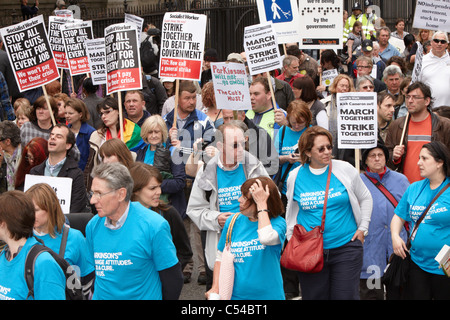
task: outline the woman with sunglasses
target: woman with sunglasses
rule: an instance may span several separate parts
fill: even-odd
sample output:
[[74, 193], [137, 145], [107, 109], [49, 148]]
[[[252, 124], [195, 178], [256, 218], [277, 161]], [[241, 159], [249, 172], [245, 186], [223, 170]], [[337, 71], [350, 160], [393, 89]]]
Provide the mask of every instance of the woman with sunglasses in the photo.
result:
[[332, 160], [332, 136], [327, 130], [315, 125], [307, 129], [300, 138], [298, 146], [301, 157], [301, 165], [290, 173], [287, 183], [287, 194], [288, 204], [286, 212], [287, 232], [286, 237], [290, 240], [295, 225], [300, 224], [308, 231], [321, 224], [328, 173], [331, 169], [323, 237], [324, 263], [323, 269], [317, 273], [298, 272], [303, 300], [334, 300], [338, 299], [359, 300], [359, 282], [363, 259], [363, 242], [368, 230], [373, 204], [371, 194], [360, 177], [358, 171], [346, 161]]

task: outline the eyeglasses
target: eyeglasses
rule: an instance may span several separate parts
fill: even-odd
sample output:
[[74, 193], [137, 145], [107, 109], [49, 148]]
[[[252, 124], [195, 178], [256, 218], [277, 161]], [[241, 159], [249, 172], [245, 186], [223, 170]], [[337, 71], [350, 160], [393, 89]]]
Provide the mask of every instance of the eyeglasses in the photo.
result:
[[447, 41], [442, 39], [433, 39], [434, 42], [438, 44], [438, 43], [443, 44], [447, 44]]
[[118, 190], [113, 190], [105, 193], [93, 192], [92, 194], [92, 198], [95, 198], [93, 197], [100, 199], [106, 195], [114, 192]]
[[323, 153], [325, 150], [326, 148], [328, 151], [332, 150], [332, 146], [330, 143], [329, 145], [323, 146], [318, 149], [319, 154], [320, 153]]
[[370, 89], [374, 89], [374, 86], [370, 85], [366, 85], [368, 86], [363, 86], [362, 89], [366, 90]]
[[411, 100], [416, 100], [425, 99], [425, 97], [421, 97], [412, 95], [407, 95], [405, 96], [406, 100], [413, 99]]

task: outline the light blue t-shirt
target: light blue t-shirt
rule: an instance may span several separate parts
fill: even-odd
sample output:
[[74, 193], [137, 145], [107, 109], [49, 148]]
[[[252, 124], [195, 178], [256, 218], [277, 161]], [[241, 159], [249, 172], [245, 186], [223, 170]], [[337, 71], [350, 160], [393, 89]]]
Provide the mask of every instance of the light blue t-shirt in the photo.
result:
[[[289, 155], [295, 152], [298, 147], [298, 142], [302, 133], [307, 129], [305, 128], [298, 132], [293, 130], [287, 126], [283, 126], [277, 133], [274, 140], [274, 145], [276, 150], [279, 155]], [[281, 167], [282, 172], [280, 173], [282, 178], [285, 172], [285, 171], [289, 164], [289, 162], [285, 162]], [[282, 188], [281, 192], [285, 195], [287, 189], [286, 184], [288, 177], [286, 175]], [[301, 164], [297, 162], [292, 165], [290, 170], [294, 169]], [[283, 137], [283, 130], [285, 130], [284, 137]]]
[[96, 275], [93, 300], [162, 300], [162, 288], [158, 272], [174, 266], [178, 261], [175, 247], [173, 243], [168, 222], [160, 215], [136, 202], [130, 202], [128, 214], [124, 223], [119, 229], [113, 230], [105, 226], [105, 217], [94, 216], [87, 225], [86, 232], [86, 238], [95, 262]]
[[[410, 252], [412, 261], [417, 264], [420, 268], [427, 272], [441, 275], [444, 274], [437, 262], [434, 258], [445, 244], [450, 245], [450, 187], [436, 200], [419, 226], [415, 237], [411, 242], [411, 247]], [[411, 232], [416, 222], [437, 193], [447, 184], [450, 182], [450, 178], [446, 178], [442, 184], [434, 190], [430, 190], [430, 185], [428, 179], [418, 181], [410, 185], [401, 199], [395, 210], [395, 214], [410, 223]]]
[[[275, 218], [271, 219], [272, 228], [278, 233], [280, 240], [280, 244], [272, 246], [262, 245], [259, 240], [257, 231], [258, 227], [258, 221], [252, 222], [245, 216], [241, 214], [236, 220], [232, 232], [231, 242], [232, 240], [231, 252], [234, 256], [235, 276], [233, 289], [232, 300], [284, 300], [285, 296], [283, 286], [283, 281], [281, 273], [280, 262], [282, 245], [285, 241], [286, 227], [285, 219], [279, 216]], [[226, 222], [218, 244], [218, 250], [223, 251], [225, 247], [226, 235], [232, 216], [230, 216]]]
[[[93, 257], [90, 253], [87, 244], [86, 240], [82, 233], [78, 230], [71, 228], [69, 230], [64, 257], [65, 259], [70, 265], [78, 267], [79, 269], [76, 268], [77, 274], [82, 277], [86, 276], [94, 271], [94, 262]], [[59, 253], [62, 239], [62, 233], [56, 233], [56, 237], [52, 238], [49, 234], [43, 235], [41, 236], [35, 233], [35, 236], [43, 240], [44, 244], [51, 249], [57, 253]]]
[[217, 170], [218, 198], [220, 212], [231, 212], [235, 213], [239, 212], [239, 204], [238, 200], [241, 195], [241, 186], [246, 180], [245, 172], [242, 164], [240, 162], [236, 169], [232, 170], [225, 170], [219, 167], [218, 165]]
[[[330, 179], [330, 183], [327, 204], [323, 238], [324, 249], [330, 249], [337, 248], [349, 242], [357, 230], [357, 225], [353, 213], [347, 190], [343, 184], [332, 173]], [[329, 167], [322, 174], [318, 175], [313, 174], [310, 170], [309, 164], [306, 164], [299, 169], [295, 182], [295, 186], [293, 199], [298, 202], [299, 210], [297, 217], [297, 223], [301, 224], [308, 232], [315, 227], [321, 225], [328, 171]]]
[[[31, 236], [16, 256], [10, 262], [6, 259], [4, 250], [0, 255], [0, 300], [26, 300], [28, 293], [28, 289], [25, 278], [25, 262], [27, 254], [33, 245], [38, 244], [37, 240]], [[35, 262], [34, 281], [34, 300], [65, 300], [65, 285], [66, 279], [62, 269], [48, 252], [41, 252], [38, 256]]]

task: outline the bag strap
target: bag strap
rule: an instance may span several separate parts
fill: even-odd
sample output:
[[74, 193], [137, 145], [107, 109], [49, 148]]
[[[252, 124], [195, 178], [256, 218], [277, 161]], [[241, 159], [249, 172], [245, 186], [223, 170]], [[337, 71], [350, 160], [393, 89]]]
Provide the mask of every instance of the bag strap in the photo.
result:
[[398, 201], [395, 198], [386, 188], [381, 182], [372, 177], [370, 177], [365, 171], [365, 176], [378, 188], [391, 203], [394, 207], [394, 208], [398, 205]]
[[326, 188], [324, 202], [322, 220], [321, 227], [321, 231], [323, 234], [324, 230], [325, 219], [326, 213], [326, 209], [328, 196], [330, 181], [332, 169], [332, 162], [330, 161], [328, 172]]
[[65, 251], [68, 237], [69, 228], [65, 223], [63, 226], [63, 231], [61, 243], [59, 253], [60, 256], [64, 258]]
[[231, 242], [231, 235], [234, 224], [237, 218], [240, 214], [241, 213], [236, 213], [232, 218], [232, 219], [228, 228], [226, 238], [226, 245], [230, 244]]
[[409, 249], [411, 246], [411, 242], [414, 238], [420, 223], [421, 223], [432, 205], [437, 199], [446, 189], [450, 187], [450, 183], [449, 183], [444, 187], [440, 190], [440, 191], [433, 199], [424, 211], [420, 217], [417, 221], [411, 234], [407, 241], [407, 248]]

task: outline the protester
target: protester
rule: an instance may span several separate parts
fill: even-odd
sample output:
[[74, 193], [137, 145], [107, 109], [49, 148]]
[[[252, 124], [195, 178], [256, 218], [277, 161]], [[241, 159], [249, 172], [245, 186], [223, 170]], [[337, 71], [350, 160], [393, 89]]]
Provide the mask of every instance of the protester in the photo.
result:
[[123, 141], [117, 138], [112, 139], [108, 140], [100, 147], [99, 152], [99, 156], [101, 159], [102, 163], [107, 163], [118, 162], [124, 165], [129, 169], [133, 166], [136, 155], [134, 152], [131, 152]]
[[212, 80], [203, 85], [201, 95], [204, 108], [202, 111], [208, 116], [213, 125], [216, 129], [223, 124], [223, 120], [222, 109], [218, 109], [216, 103], [214, 90], [214, 86]]
[[[176, 249], [178, 260], [180, 260], [182, 271], [191, 259], [193, 255], [188, 235], [185, 228], [184, 224], [179, 212], [171, 205], [161, 200], [163, 177], [159, 170], [155, 167], [142, 162], [136, 162], [129, 171], [134, 182], [131, 201], [139, 201], [144, 207], [148, 208], [164, 217], [168, 221], [174, 245]], [[148, 214], [154, 214], [152, 211]]]
[[67, 100], [68, 102], [69, 97], [68, 95], [64, 93], [58, 92], [57, 94], [52, 95], [57, 105], [58, 111], [55, 121], [56, 120], [57, 123], [61, 123], [66, 124], [65, 113], [65, 107]]
[[359, 176], [359, 172], [346, 161], [332, 160], [332, 136], [326, 129], [316, 126], [307, 129], [299, 139], [299, 150], [302, 165], [293, 170], [288, 177], [287, 192], [288, 205], [286, 210], [287, 238], [291, 238], [295, 224], [300, 224], [308, 231], [321, 224], [323, 209], [323, 193], [326, 188], [328, 171], [332, 169], [331, 174], [323, 237], [324, 261], [323, 269], [317, 273], [308, 273], [298, 272], [303, 300], [320, 299], [336, 299], [359, 300], [359, 281], [363, 260], [363, 247], [364, 237], [368, 230], [372, 208], [372, 198], [369, 191]]
[[294, 80], [298, 78], [303, 76], [303, 75], [299, 73], [299, 60], [297, 57], [289, 55], [285, 55], [283, 61], [283, 67], [282, 72], [278, 77], [277, 75], [277, 79], [284, 81], [290, 84], [291, 88]]
[[348, 65], [349, 69], [348, 73], [351, 74], [353, 73], [353, 66], [352, 68], [353, 63], [361, 54], [360, 48], [363, 40], [362, 35], [362, 24], [360, 21], [356, 21], [353, 25], [352, 31], [349, 33], [347, 42], [346, 43], [348, 58], [345, 63]]
[[395, 27], [396, 31], [391, 32], [391, 36], [399, 39], [403, 40], [405, 36], [409, 34], [408, 32], [404, 31], [405, 25], [405, 21], [403, 18], [399, 18], [396, 20]]
[[312, 114], [311, 125], [318, 125], [328, 129], [328, 124], [329, 122], [327, 113], [324, 104], [320, 100], [317, 94], [313, 80], [309, 76], [305, 76], [298, 79], [294, 80], [293, 86], [293, 90], [295, 94], [296, 99], [305, 102]]
[[291, 45], [286, 48], [286, 54], [296, 56], [299, 60], [299, 73], [303, 75], [309, 75], [313, 80], [315, 84], [318, 84], [317, 79], [318, 81], [318, 71], [319, 63], [314, 59], [303, 51], [299, 49], [298, 45]]
[[370, 58], [366, 56], [361, 56], [357, 58], [355, 62], [357, 70], [357, 76], [354, 81], [356, 82], [359, 77], [363, 76], [367, 76], [372, 78], [373, 80], [373, 84], [374, 86], [373, 91], [378, 93], [386, 89], [387, 88], [385, 83], [377, 78], [372, 76], [373, 70], [373, 60]]
[[420, 29], [417, 37], [418, 39], [413, 45], [411, 49], [407, 58], [407, 59], [410, 63], [414, 64], [417, 52], [417, 50], [421, 47], [423, 47], [425, 43], [431, 39], [433, 33], [431, 30], [421, 29]]
[[[379, 141], [384, 143], [385, 139], [386, 141], [387, 130], [389, 126], [392, 122], [395, 110], [394, 106], [395, 102], [395, 96], [389, 93], [385, 92], [381, 93], [377, 96], [377, 117], [378, 129]], [[390, 159], [388, 157], [386, 160]]]
[[406, 116], [408, 112], [406, 105], [406, 93], [407, 89], [411, 82], [411, 77], [405, 77], [401, 83], [400, 86], [400, 92], [396, 99], [394, 117], [396, 119], [400, 117]]
[[[80, 278], [81, 283], [84, 296], [88, 298], [93, 288], [95, 274], [93, 256], [90, 255], [87, 245], [86, 240], [81, 231], [71, 228], [65, 224], [66, 219], [61, 209], [61, 206], [54, 190], [47, 184], [41, 182], [30, 187], [25, 193], [32, 201], [35, 209], [35, 222], [33, 232], [35, 236], [43, 241], [45, 245], [57, 253], [63, 256], [64, 258], [71, 266], [79, 268], [77, 274]], [[64, 228], [68, 229], [67, 236], [64, 236]], [[63, 246], [65, 251], [61, 251]]]
[[[327, 49], [323, 50], [320, 56], [320, 67], [318, 70], [319, 74], [323, 74], [324, 70], [325, 71], [336, 69], [337, 74], [346, 73], [342, 65], [341, 60], [333, 49]], [[325, 98], [329, 93], [329, 86], [323, 83], [318, 83], [316, 90], [322, 97], [320, 98]]]
[[[35, 222], [35, 212], [32, 200], [21, 191], [13, 190], [0, 195], [0, 234], [0, 241], [6, 242], [7, 246], [0, 253], [0, 286], [2, 289], [1, 295], [3, 300], [24, 300], [28, 299], [28, 289], [25, 277], [25, 261], [28, 253], [34, 245], [40, 245], [38, 241], [33, 237], [33, 229]], [[62, 269], [49, 253], [43, 252], [37, 258], [34, 264], [34, 300], [65, 300], [65, 287], [66, 279]]]
[[72, 179], [72, 184], [70, 206], [70, 213], [86, 212], [88, 203], [86, 188], [83, 178], [83, 171], [79, 169], [77, 161], [70, 156], [69, 152], [76, 143], [75, 137], [72, 131], [66, 126], [62, 124], [56, 124], [52, 130], [48, 142], [48, 150], [49, 154], [47, 160], [29, 170], [31, 175], [35, 175], [57, 177], [67, 177]]
[[424, 179], [411, 184], [406, 191], [395, 210], [395, 214], [391, 223], [392, 242], [394, 253], [404, 259], [408, 250], [410, 255], [410, 263], [406, 288], [406, 298], [413, 300], [450, 300], [450, 278], [443, 272], [435, 258], [444, 245], [450, 243], [450, 227], [448, 213], [450, 205], [450, 188], [441, 194], [427, 213], [422, 223], [418, 227], [411, 242], [411, 249], [407, 248], [404, 240], [399, 236], [405, 222], [407, 222], [412, 230], [425, 209], [440, 190], [450, 183], [450, 168], [449, 163], [450, 155], [448, 147], [440, 142], [434, 141], [425, 145], [421, 148], [419, 160], [417, 164], [420, 169], [420, 174]]
[[16, 190], [21, 190], [22, 192], [24, 188], [25, 176], [30, 173], [30, 170], [34, 167], [40, 164], [46, 160], [48, 156], [48, 142], [43, 138], [38, 137], [31, 139], [29, 143], [23, 148], [20, 161], [16, 173], [14, 185]]
[[[383, 72], [386, 67], [386, 64], [381, 58], [378, 54], [379, 50], [379, 44], [376, 42], [371, 41], [373, 40], [367, 40], [367, 39], [362, 42], [362, 56], [366, 57], [372, 60], [372, 66], [376, 65], [376, 72], [373, 71], [373, 66], [371, 71], [366, 69], [367, 74], [372, 74], [373, 72], [373, 77], [380, 81], [381, 81], [383, 76]], [[358, 74], [362, 71], [361, 70], [357, 70]]]
[[391, 32], [389, 28], [387, 27], [381, 27], [379, 31], [378, 32], [378, 43], [380, 47], [379, 56], [386, 62], [393, 56], [398, 56], [402, 55], [400, 53], [389, 41], [390, 36]]
[[400, 86], [404, 78], [404, 76], [399, 66], [394, 65], [390, 65], [385, 68], [383, 72], [383, 81], [384, 81], [386, 85], [386, 89], [385, 91], [392, 94], [397, 97], [399, 96], [400, 92]]
[[96, 128], [94, 129], [98, 129], [102, 126], [102, 121], [101, 116], [96, 106], [103, 101], [103, 97], [96, 95], [99, 89], [99, 85], [93, 85], [91, 77], [84, 79], [82, 90], [84, 96], [83, 100], [89, 112], [90, 116], [87, 122], [90, 126]]
[[16, 99], [13, 106], [14, 108], [14, 112], [16, 116], [16, 123], [19, 128], [20, 129], [24, 123], [30, 121], [30, 115], [32, 110], [32, 106], [31, 106], [29, 101], [25, 98], [19, 98], [17, 99]]
[[0, 192], [2, 192], [15, 189], [15, 178], [22, 154], [22, 150], [23, 148], [20, 142], [20, 130], [13, 121], [6, 120], [0, 123], [0, 162], [1, 166], [0, 183]]
[[90, 145], [89, 142], [91, 134], [96, 130], [86, 122], [90, 119], [90, 114], [86, 106], [83, 101], [77, 98], [69, 98], [65, 103], [65, 118], [71, 131], [73, 132], [76, 138], [76, 145], [80, 153], [80, 159], [78, 163], [79, 168], [83, 171], [85, 167], [89, 156]]
[[135, 123], [141, 128], [143, 123], [149, 116], [150, 118], [150, 113], [146, 110], [144, 96], [142, 92], [138, 90], [131, 90], [133, 91], [128, 91], [125, 95], [124, 103], [126, 112], [123, 116]]
[[[378, 143], [376, 147], [367, 149], [362, 153], [362, 162], [365, 168], [364, 172], [360, 174], [362, 180], [372, 195], [373, 201], [373, 208], [370, 222], [368, 232], [364, 240], [364, 249], [363, 264], [361, 272], [360, 291], [360, 296], [362, 300], [384, 300], [384, 290], [381, 280], [389, 258], [393, 252], [388, 226], [393, 217], [396, 206], [402, 197], [409, 184], [408, 180], [403, 174], [393, 171], [386, 167], [386, 162], [389, 156], [387, 148], [382, 144]], [[401, 239], [406, 240], [407, 234], [405, 228], [401, 232]], [[390, 99], [387, 95], [385, 99]]]
[[[95, 257], [96, 275], [93, 300], [129, 300], [167, 300], [178, 299], [182, 285], [180, 265], [176, 256], [176, 251], [171, 238], [168, 221], [156, 213], [151, 214], [147, 208], [136, 202], [130, 202], [133, 189], [133, 181], [127, 168], [119, 163], [99, 164], [93, 171], [92, 194], [91, 202], [95, 207], [98, 213], [89, 222], [86, 228], [86, 238], [91, 255]], [[115, 268], [105, 268], [107, 263], [112, 264]]]
[[[285, 238], [286, 222], [280, 215], [284, 210], [276, 186], [269, 177], [258, 177], [246, 181], [241, 188], [241, 195], [239, 199], [239, 215], [234, 224], [231, 235], [233, 245], [230, 252], [243, 252], [255, 246], [256, 250], [251, 249], [252, 254], [236, 260], [235, 266], [233, 290], [231, 300], [284, 300], [283, 284], [279, 262], [282, 248]], [[221, 267], [221, 254], [224, 250], [226, 237], [232, 216], [226, 222], [217, 247], [217, 258], [214, 264], [214, 271], [213, 286], [205, 295], [208, 299], [211, 293], [219, 293], [219, 275]]]

